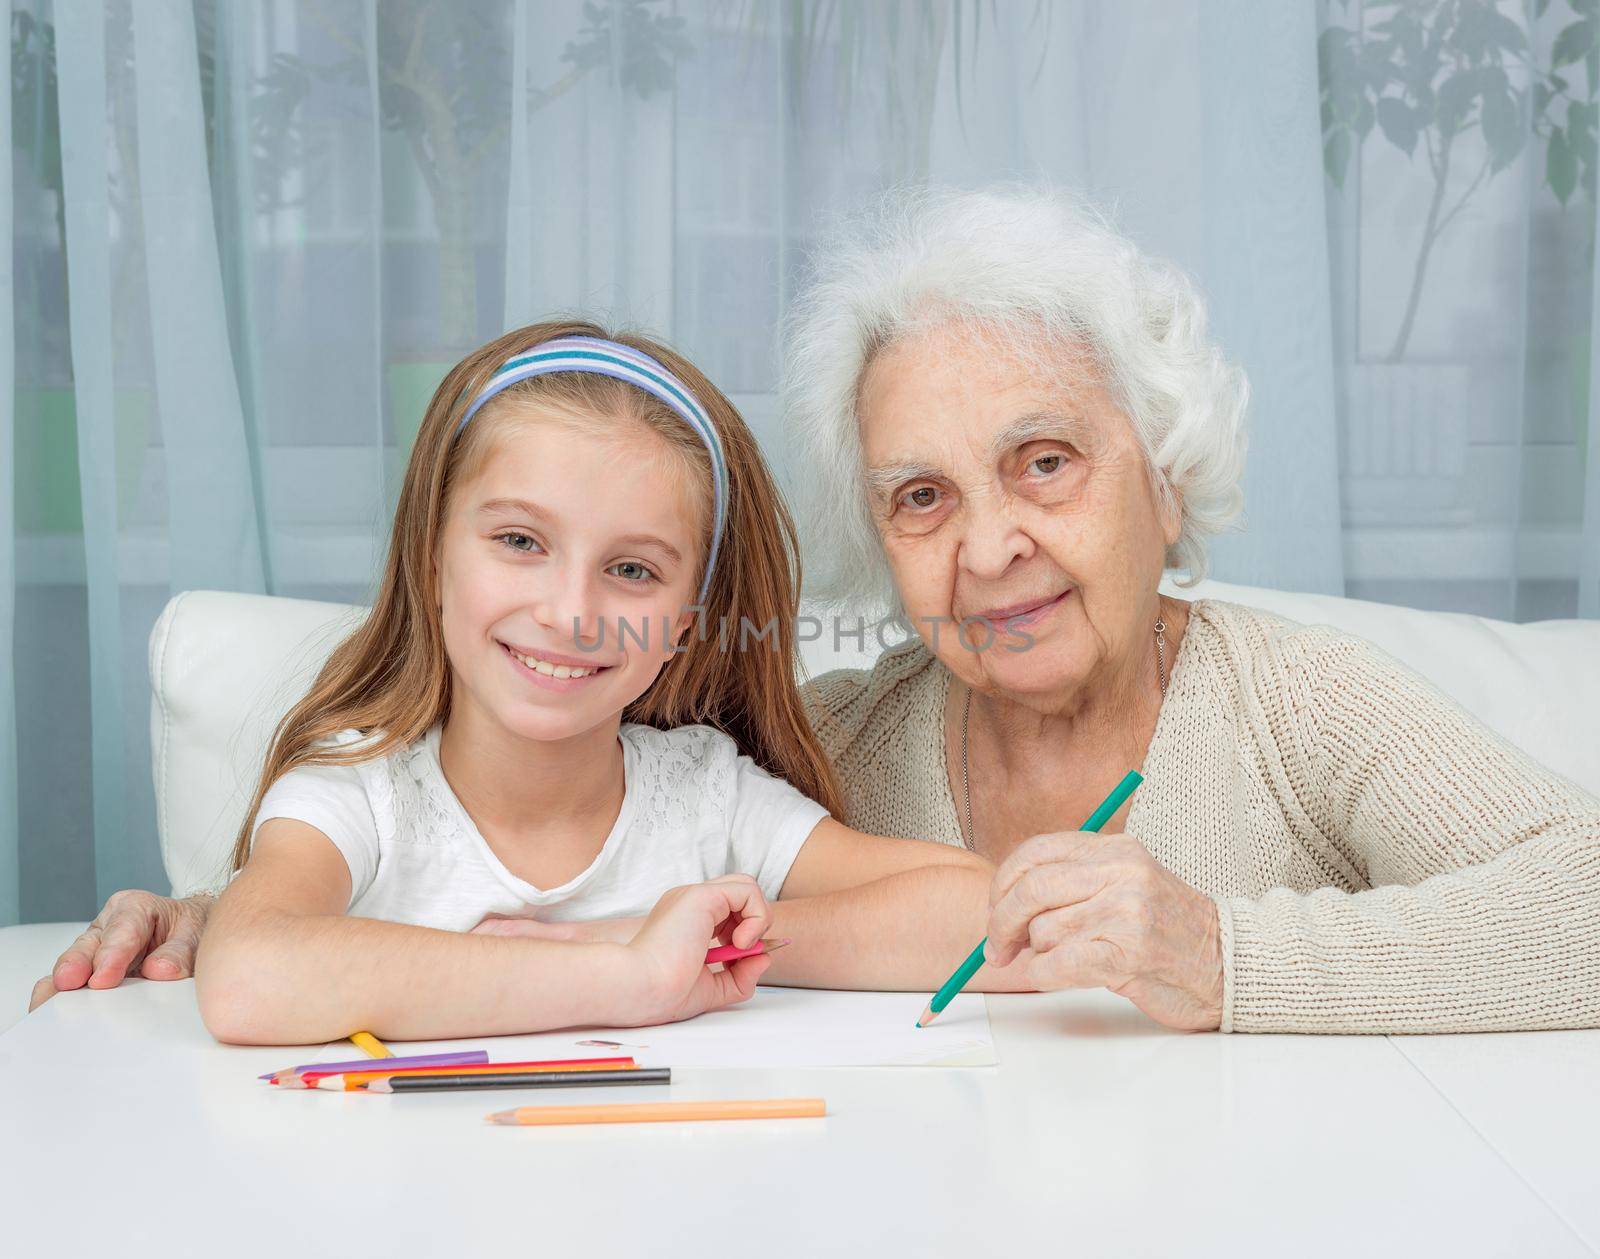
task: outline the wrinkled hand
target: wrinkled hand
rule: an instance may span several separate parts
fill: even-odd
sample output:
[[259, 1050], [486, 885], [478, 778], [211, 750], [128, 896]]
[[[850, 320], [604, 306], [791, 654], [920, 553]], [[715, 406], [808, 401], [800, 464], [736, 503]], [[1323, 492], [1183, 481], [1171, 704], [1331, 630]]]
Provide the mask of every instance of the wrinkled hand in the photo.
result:
[[1130, 835], [1069, 832], [1036, 836], [1018, 847], [997, 870], [992, 884], [987, 961], [1004, 966], [1028, 947], [1037, 955], [1026, 963], [1025, 977], [1041, 990], [1102, 986], [1127, 998], [1152, 1018], [1168, 1026], [1191, 1030], [1214, 1030], [1221, 1024], [1224, 971], [1215, 903], [1165, 869]]
[[591, 943], [630, 943], [646, 919], [637, 917], [605, 919], [576, 922], [543, 922], [527, 918], [490, 913], [471, 930], [470, 934], [476, 934]]
[[30, 1012], [57, 993], [84, 987], [102, 989], [116, 987], [134, 967], [148, 980], [170, 980], [192, 976], [197, 945], [216, 897], [206, 893], [178, 900], [135, 889], [113, 893], [97, 917], [58, 959], [50, 975], [36, 983], [30, 999]]
[[730, 875], [705, 883], [676, 888], [663, 895], [627, 948], [641, 967], [642, 986], [635, 1016], [626, 1020], [626, 1025], [646, 1025], [680, 1020], [749, 999], [772, 959], [764, 954], [737, 960], [716, 971], [705, 963], [705, 953], [712, 942], [750, 947], [762, 938], [771, 922], [771, 912], [755, 880], [745, 875]]

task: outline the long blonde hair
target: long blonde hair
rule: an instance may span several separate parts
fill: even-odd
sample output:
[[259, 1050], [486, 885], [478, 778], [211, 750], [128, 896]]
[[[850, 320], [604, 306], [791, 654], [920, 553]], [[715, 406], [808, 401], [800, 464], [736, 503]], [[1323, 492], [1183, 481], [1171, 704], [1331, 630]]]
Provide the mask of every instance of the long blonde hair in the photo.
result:
[[[466, 356], [446, 375], [427, 408], [408, 462], [380, 587], [366, 620], [336, 647], [308, 692], [276, 726], [260, 779], [234, 845], [231, 868], [240, 869], [248, 856], [256, 813], [269, 786], [299, 765], [359, 763], [414, 741], [449, 714], [451, 677], [437, 605], [436, 555], [451, 487], [470, 477], [492, 444], [488, 412], [518, 399], [555, 404], [563, 412], [605, 420], [621, 414], [643, 422], [667, 439], [696, 472], [705, 503], [711, 503], [710, 465], [704, 447], [675, 414], [641, 391], [605, 377], [563, 373], [520, 382], [486, 405], [462, 439], [455, 440], [463, 410], [507, 359], [554, 338], [584, 336], [616, 341], [653, 357], [689, 386], [718, 430], [728, 464], [729, 490], [725, 535], [704, 603], [702, 626], [776, 626], [753, 650], [729, 649], [722, 632], [691, 632], [686, 649], [672, 657], [650, 688], [624, 711], [624, 720], [665, 729], [700, 722], [724, 731], [751, 758], [837, 815], [842, 805], [837, 781], [804, 712], [795, 676], [800, 565], [794, 524], [748, 427], [728, 399], [692, 364], [668, 348], [639, 334], [614, 334], [585, 322], [548, 322], [511, 331]], [[350, 728], [370, 736], [335, 748], [323, 741]]]

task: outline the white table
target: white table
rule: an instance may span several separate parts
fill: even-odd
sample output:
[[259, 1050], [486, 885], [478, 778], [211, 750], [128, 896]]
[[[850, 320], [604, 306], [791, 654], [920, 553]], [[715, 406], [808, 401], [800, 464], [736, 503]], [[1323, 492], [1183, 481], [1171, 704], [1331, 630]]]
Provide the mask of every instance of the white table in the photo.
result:
[[132, 983], [112, 992], [63, 994], [0, 1037], [0, 1251], [16, 1255], [108, 1256], [477, 1255], [497, 1246], [567, 1256], [1068, 1255], [1591, 1255], [1600, 1252], [1600, 1032], [1393, 1040], [1172, 1034], [1105, 992], [990, 998], [999, 1068], [685, 1072], [658, 1098], [824, 1095], [831, 1113], [825, 1120], [557, 1129], [500, 1128], [481, 1122], [488, 1109], [568, 1097], [507, 1092], [400, 1097], [289, 1093], [257, 1083], [257, 1073], [311, 1057], [291, 1050], [226, 1048], [210, 1042], [197, 1017], [191, 984]]

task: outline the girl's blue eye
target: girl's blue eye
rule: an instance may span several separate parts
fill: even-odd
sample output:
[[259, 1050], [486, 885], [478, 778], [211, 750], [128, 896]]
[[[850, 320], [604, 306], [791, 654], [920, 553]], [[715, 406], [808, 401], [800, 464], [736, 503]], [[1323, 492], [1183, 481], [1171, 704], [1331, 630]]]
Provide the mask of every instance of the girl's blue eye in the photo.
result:
[[527, 534], [512, 532], [503, 534], [497, 536], [496, 540], [511, 550], [523, 553], [535, 553], [541, 549], [537, 541]]
[[611, 566], [607, 571], [632, 582], [643, 582], [655, 579], [655, 574], [644, 565], [638, 562], [626, 561]]

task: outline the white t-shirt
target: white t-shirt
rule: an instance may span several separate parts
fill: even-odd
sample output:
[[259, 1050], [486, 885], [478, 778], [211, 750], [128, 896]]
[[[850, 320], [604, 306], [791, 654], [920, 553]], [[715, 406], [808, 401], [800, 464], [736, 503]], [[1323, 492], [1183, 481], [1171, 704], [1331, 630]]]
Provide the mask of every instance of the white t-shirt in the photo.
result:
[[[438, 752], [440, 727], [386, 756], [351, 766], [301, 766], [271, 785], [256, 816], [255, 827], [274, 817], [294, 818], [321, 830], [342, 853], [350, 869], [352, 888], [348, 914], [457, 931], [469, 930], [490, 912], [555, 921], [643, 915], [671, 888], [738, 872], [754, 876], [767, 898], [776, 898], [796, 855], [826, 810], [740, 753], [731, 738], [706, 726], [689, 726], [669, 731], [624, 723], [620, 729], [626, 789], [619, 815], [594, 863], [566, 884], [546, 891], [517, 878], [496, 857], [442, 775]], [[359, 741], [361, 734], [352, 730], [334, 738], [337, 744]]]

